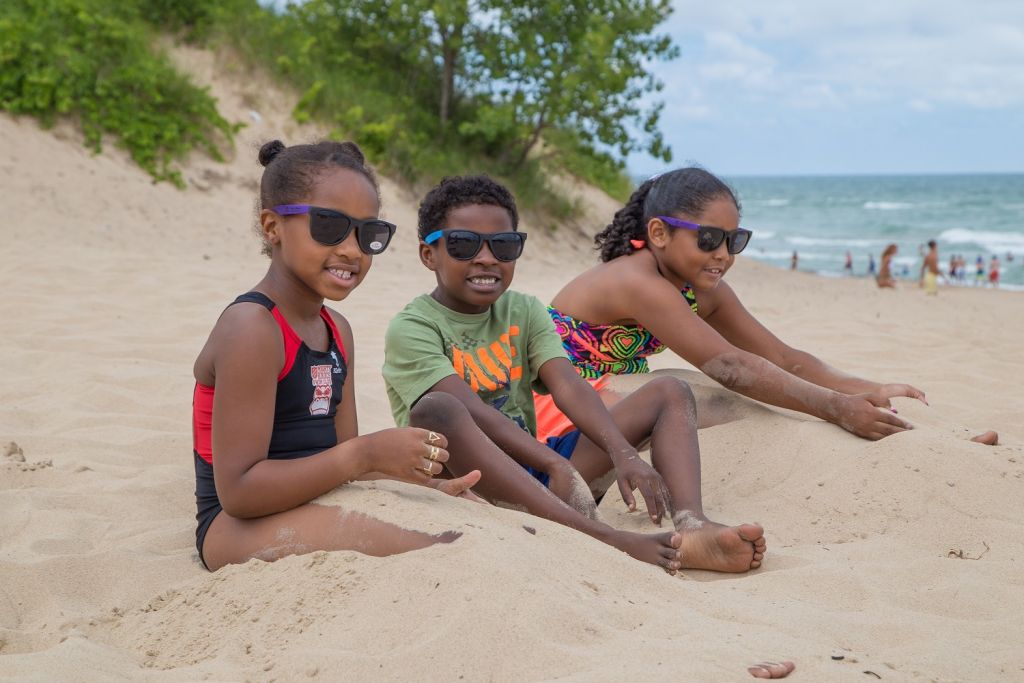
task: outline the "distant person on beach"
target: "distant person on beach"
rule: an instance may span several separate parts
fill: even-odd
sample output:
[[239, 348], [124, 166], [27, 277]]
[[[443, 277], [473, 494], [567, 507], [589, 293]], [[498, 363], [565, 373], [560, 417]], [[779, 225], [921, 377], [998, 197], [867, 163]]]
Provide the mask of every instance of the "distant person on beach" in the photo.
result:
[[456, 479], [434, 479], [448, 458], [443, 434], [410, 426], [359, 436], [355, 403], [353, 334], [347, 319], [323, 305], [324, 299], [343, 300], [364, 280], [375, 256], [385, 251], [396, 227], [379, 219], [379, 189], [356, 144], [329, 141], [288, 147], [276, 140], [263, 145], [258, 155], [264, 170], [259, 191], [259, 229], [271, 265], [261, 281], [225, 308], [194, 364], [193, 431], [197, 513], [197, 547], [201, 561], [210, 570], [256, 558], [267, 561], [318, 550], [355, 550], [369, 555], [384, 556], [454, 541], [461, 533], [425, 534], [380, 521], [366, 512], [311, 503], [319, 496], [354, 479], [385, 477], [428, 486], [451, 495], [475, 498], [468, 489], [480, 479], [479, 471], [468, 471]]
[[990, 262], [988, 275], [989, 281], [993, 288], [998, 288], [1000, 276], [1000, 262], [997, 255], [993, 255]]
[[868, 258], [869, 263], [868, 264], [867, 275], [872, 276], [876, 275], [876, 263], [874, 258], [873, 253], [869, 253]]
[[985, 281], [986, 271], [984, 257], [980, 254], [976, 257], [975, 266], [975, 279], [974, 286], [982, 286]]
[[951, 283], [955, 281], [956, 277], [956, 272], [958, 260], [956, 254], [951, 254], [949, 261], [948, 270], [948, 279]]
[[897, 283], [891, 272], [891, 263], [894, 256], [896, 255], [898, 248], [895, 243], [889, 243], [881, 255], [881, 263], [878, 275], [876, 279], [878, 287], [883, 288], [894, 288]]
[[[383, 376], [396, 424], [407, 424], [411, 412], [421, 414], [419, 424], [447, 435], [450, 456], [445, 467], [455, 476], [478, 469], [484, 474], [477, 491], [487, 499], [569, 526], [669, 572], [689, 568], [741, 573], [759, 566], [766, 548], [762, 527], [752, 523], [729, 527], [709, 520], [702, 511], [699, 452], [692, 393], [685, 383], [670, 377], [648, 386], [609, 411], [594, 390], [577, 375], [541, 302], [531, 296], [509, 290], [527, 235], [518, 230], [518, 211], [509, 190], [486, 176], [448, 177], [426, 195], [419, 209], [419, 259], [436, 277], [437, 286], [431, 293], [418, 296], [390, 322], [386, 336]], [[610, 482], [615, 480], [628, 508], [635, 509], [634, 489], [640, 489], [651, 521], [659, 525], [667, 516], [676, 530], [649, 535], [615, 529], [597, 519], [595, 494], [602, 496]], [[572, 420], [572, 429], [542, 443], [537, 440], [533, 388], [548, 393]], [[650, 442], [653, 467], [641, 459], [635, 447]]]
[[966, 257], [962, 254], [957, 255], [956, 276], [956, 280], [960, 285], [964, 284], [966, 280]]
[[[667, 347], [731, 391], [695, 385], [701, 427], [727, 422], [764, 409], [731, 392], [824, 419], [866, 439], [879, 439], [912, 427], [891, 411], [891, 397], [910, 397], [925, 401], [924, 393], [910, 385], [872, 382], [842, 373], [810, 354], [785, 345], [746, 310], [724, 277], [753, 234], [739, 227], [739, 203], [730, 187], [701, 168], [680, 168], [643, 182], [607, 228], [595, 237], [602, 263], [574, 278], [554, 298], [548, 311], [578, 372], [613, 403], [642, 381], [679, 373], [671, 370], [649, 373], [647, 357]], [[555, 405], [539, 394], [535, 399], [543, 436], [559, 434], [565, 426]]]
[[853, 262], [852, 253], [848, 250], [845, 255], [844, 272], [847, 275], [853, 275]]
[[925, 254], [921, 269], [920, 278], [921, 284], [924, 288], [927, 295], [938, 295], [938, 290], [937, 285], [940, 272], [939, 265], [939, 256], [937, 248], [937, 244], [933, 239], [927, 243], [929, 251]]
[[790, 268], [792, 271], [796, 271], [798, 268], [798, 263], [799, 259], [798, 254], [796, 250], [794, 250], [791, 257]]

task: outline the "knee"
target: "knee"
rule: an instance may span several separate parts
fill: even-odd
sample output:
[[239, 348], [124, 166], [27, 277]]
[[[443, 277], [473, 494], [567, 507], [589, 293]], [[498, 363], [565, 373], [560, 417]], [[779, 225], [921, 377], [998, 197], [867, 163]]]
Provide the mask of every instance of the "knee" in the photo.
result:
[[455, 396], [442, 392], [430, 392], [421, 397], [410, 411], [409, 422], [410, 426], [433, 430], [444, 433], [447, 429], [461, 421], [469, 418], [468, 410]]
[[652, 380], [647, 385], [659, 396], [666, 407], [680, 407], [685, 408], [689, 411], [694, 409], [696, 405], [694, 394], [688, 383], [676, 377], [668, 376], [663, 376]]

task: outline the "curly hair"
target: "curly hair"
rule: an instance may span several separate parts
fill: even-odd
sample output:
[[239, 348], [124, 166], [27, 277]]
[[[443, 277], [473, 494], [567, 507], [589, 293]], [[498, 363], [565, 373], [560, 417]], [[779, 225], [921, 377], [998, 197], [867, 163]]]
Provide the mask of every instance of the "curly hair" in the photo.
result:
[[421, 241], [431, 232], [438, 229], [445, 224], [448, 215], [453, 209], [463, 206], [478, 204], [498, 206], [505, 209], [509, 214], [514, 231], [518, 226], [518, 214], [514, 198], [506, 187], [486, 175], [452, 176], [443, 178], [439, 184], [429, 191], [420, 204], [418, 215], [418, 234]]
[[[276, 139], [266, 143], [260, 148], [258, 158], [264, 170], [261, 180], [257, 212], [265, 208], [283, 204], [296, 203], [308, 196], [319, 175], [332, 168], [344, 168], [360, 173], [371, 183], [380, 204], [380, 191], [374, 172], [366, 163], [364, 155], [356, 144], [350, 141], [342, 142], [326, 140], [311, 144], [303, 144], [286, 147], [284, 143]], [[263, 239], [262, 253], [269, 256], [271, 252], [270, 245]]]
[[699, 167], [685, 167], [650, 178], [639, 186], [622, 209], [616, 212], [612, 223], [594, 237], [595, 246], [600, 252], [600, 259], [606, 262], [635, 251], [629, 240], [645, 240], [647, 236], [647, 223], [653, 216], [681, 214], [691, 217], [699, 216], [713, 200], [729, 198], [740, 212], [740, 203], [732, 189], [724, 182], [709, 172]]

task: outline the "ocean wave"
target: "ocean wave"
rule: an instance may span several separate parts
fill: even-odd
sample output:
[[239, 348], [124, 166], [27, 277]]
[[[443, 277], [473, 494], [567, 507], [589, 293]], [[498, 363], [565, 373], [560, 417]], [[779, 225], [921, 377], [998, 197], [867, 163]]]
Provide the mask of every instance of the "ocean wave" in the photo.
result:
[[820, 246], [844, 248], [866, 248], [886, 245], [893, 240], [883, 238], [877, 239], [825, 238], [799, 237], [786, 237], [785, 241], [797, 246]]
[[868, 201], [863, 204], [863, 208], [869, 210], [903, 210], [913, 208], [914, 204], [905, 202], [873, 201]]
[[[791, 257], [793, 251], [768, 251], [750, 250], [743, 251], [743, 256], [749, 256], [761, 260], [784, 260], [788, 261]], [[800, 259], [811, 260], [822, 260], [838, 262], [843, 258], [837, 255], [823, 252], [807, 252], [801, 251], [797, 253]]]
[[991, 252], [1002, 254], [1008, 251], [1019, 252], [1024, 250], [1024, 233], [989, 231], [976, 231], [963, 228], [953, 228], [942, 232], [939, 236], [940, 241], [954, 245], [961, 244], [966, 245], [973, 244], [979, 246], [982, 251]]
[[766, 199], [756, 199], [746, 200], [744, 203], [756, 205], [774, 207], [787, 206], [790, 202], [790, 200], [785, 198], [770, 198]]

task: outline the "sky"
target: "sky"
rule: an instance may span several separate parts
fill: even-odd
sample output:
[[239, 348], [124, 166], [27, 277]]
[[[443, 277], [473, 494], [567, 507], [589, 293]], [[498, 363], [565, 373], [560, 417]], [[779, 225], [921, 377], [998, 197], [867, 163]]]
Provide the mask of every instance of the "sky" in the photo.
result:
[[[673, 152], [672, 168], [692, 161], [723, 175], [1024, 172], [1024, 0], [735, 0], [714, 3], [703, 0], [673, 0], [674, 14], [659, 28], [672, 36], [681, 53], [676, 60], [649, 65], [666, 87], [650, 97], [665, 101], [660, 127]], [[636, 152], [625, 161], [631, 174], [645, 176], [666, 169], [666, 163]]]

